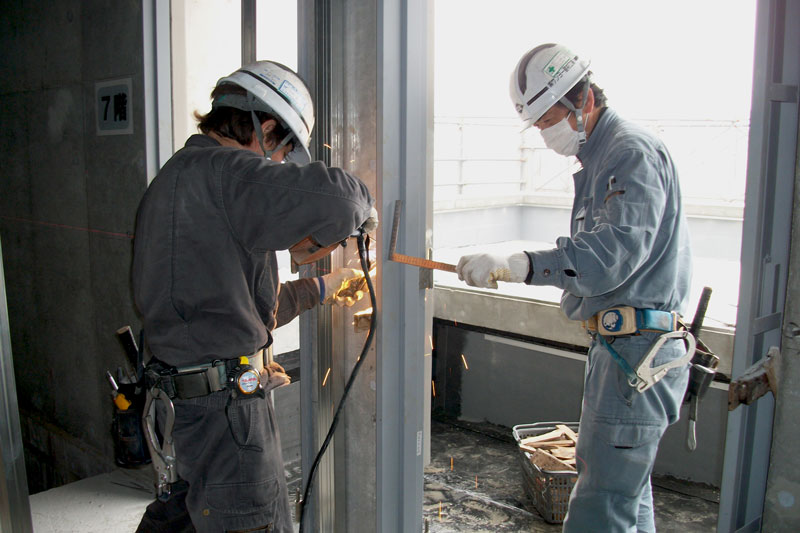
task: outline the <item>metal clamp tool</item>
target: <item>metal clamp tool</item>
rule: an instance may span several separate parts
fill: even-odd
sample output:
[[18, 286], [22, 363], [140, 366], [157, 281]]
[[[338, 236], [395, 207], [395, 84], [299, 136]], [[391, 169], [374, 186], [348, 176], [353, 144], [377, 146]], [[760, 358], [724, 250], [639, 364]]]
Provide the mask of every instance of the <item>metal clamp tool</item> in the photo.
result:
[[[664, 377], [669, 370], [689, 364], [695, 352], [696, 342], [694, 335], [687, 330], [681, 330], [664, 333], [655, 341], [639, 364], [636, 366], [635, 373], [638, 380], [629, 384], [640, 392], [644, 392]], [[669, 340], [677, 338], [682, 339], [688, 343], [686, 354], [681, 357], [659, 366], [652, 367], [651, 362], [664, 344]]]
[[[156, 477], [157, 498], [162, 501], [168, 500], [171, 492], [171, 485], [178, 481], [175, 450], [172, 435], [175, 418], [175, 410], [172, 401], [164, 391], [156, 387], [152, 387], [147, 392], [147, 396], [143, 411], [143, 420], [147, 443]], [[163, 444], [159, 444], [155, 424], [155, 405], [154, 400], [161, 400], [166, 408], [166, 418], [163, 430]]]

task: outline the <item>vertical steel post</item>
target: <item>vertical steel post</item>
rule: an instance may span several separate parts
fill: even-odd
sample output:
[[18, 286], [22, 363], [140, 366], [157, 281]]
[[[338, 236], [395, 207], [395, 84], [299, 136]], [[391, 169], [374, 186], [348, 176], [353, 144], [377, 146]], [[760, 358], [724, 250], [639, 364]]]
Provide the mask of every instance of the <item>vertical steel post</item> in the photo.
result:
[[256, 0], [241, 0], [241, 61], [243, 66], [256, 61], [256, 4]]
[[145, 93], [144, 98], [145, 105], [146, 151], [146, 176], [148, 185], [173, 153], [172, 89], [171, 76], [171, 48], [170, 3], [153, 0], [143, 1], [143, 56]]
[[[301, 376], [300, 382], [302, 486], [306, 485], [311, 467], [332, 421], [333, 386], [322, 386], [327, 369], [333, 367], [332, 346], [332, 318], [330, 308], [321, 307], [314, 311], [303, 313], [300, 318], [300, 354]], [[315, 105], [316, 124], [312, 136], [311, 148], [312, 158], [328, 164], [332, 164], [330, 145], [332, 134], [333, 101], [341, 101], [332, 97], [332, 44], [331, 40], [333, 8], [329, 0], [298, 0], [298, 72], [308, 85]], [[309, 531], [333, 531], [337, 497], [334, 487], [334, 459], [336, 444], [335, 438], [319, 465], [311, 499], [307, 504], [305, 528]], [[300, 267], [302, 277], [324, 274], [331, 269], [331, 258], [326, 258], [316, 264]]]
[[2, 256], [2, 248], [0, 244], [0, 451], [2, 451], [2, 462], [0, 466], [0, 531], [17, 532], [23, 533], [32, 531], [32, 524], [19, 417], [11, 345]]
[[[759, 0], [757, 8], [756, 35], [745, 210], [743, 226], [740, 290], [732, 373], [735, 378], [764, 356], [771, 346], [780, 346], [787, 282], [791, 227], [786, 222], [791, 219], [794, 181], [797, 152], [798, 105], [797, 98], [798, 72], [798, 49], [796, 23], [799, 3], [783, 0]], [[742, 406], [728, 415], [718, 530], [741, 532], [760, 531], [773, 427], [774, 399], [769, 394], [750, 406]]]
[[[429, 405], [430, 347], [427, 343], [432, 331], [432, 297], [422, 281], [419, 270], [396, 263], [382, 262], [380, 274], [381, 325], [378, 332], [378, 358], [377, 381], [378, 400], [377, 473], [377, 532], [422, 531], [423, 467], [429, 434], [426, 409]], [[378, 130], [379, 208], [385, 221], [390, 218], [395, 200], [402, 199], [405, 211], [399, 233], [399, 248], [409, 255], [425, 257], [432, 246], [432, 188], [433, 102], [432, 67], [433, 3], [427, 0], [378, 0]], [[379, 242], [380, 257], [386, 254], [380, 243], [389, 243], [391, 225], [384, 223]]]
[[[311, 84], [319, 123], [314, 135], [317, 157], [356, 174], [374, 191], [382, 224], [378, 231], [376, 252], [379, 325], [374, 349], [355, 384], [338, 433], [325, 458], [334, 458], [334, 464], [321, 463], [310, 509], [317, 531], [417, 531], [422, 529], [423, 462], [427, 454], [430, 358], [432, 302], [417, 269], [384, 261], [391, 224], [387, 224], [395, 199], [403, 199], [407, 207], [401, 231], [402, 247], [415, 255], [424, 256], [431, 246], [432, 214], [432, 3], [428, 0], [321, 1], [301, 0], [299, 12], [300, 74]], [[302, 452], [305, 477], [330, 421], [330, 406], [339, 400], [342, 382], [348, 377], [365, 335], [353, 333], [346, 311], [307, 313], [301, 320], [301, 354]], [[354, 254], [350, 248], [333, 254], [334, 265], [343, 266]], [[333, 381], [323, 390], [319, 385], [329, 365]]]

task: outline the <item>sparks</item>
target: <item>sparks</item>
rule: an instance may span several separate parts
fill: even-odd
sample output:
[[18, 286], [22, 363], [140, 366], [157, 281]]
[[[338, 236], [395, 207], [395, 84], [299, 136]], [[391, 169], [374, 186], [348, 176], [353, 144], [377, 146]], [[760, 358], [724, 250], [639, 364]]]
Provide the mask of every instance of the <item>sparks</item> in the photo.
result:
[[450, 470], [453, 471], [454, 467], [454, 463], [453, 458], [451, 455], [450, 462]]
[[462, 360], [466, 370], [469, 370], [469, 368], [464, 355], [463, 353], [461, 354]]
[[439, 518], [441, 521], [442, 515], [442, 502], [440, 502], [439, 505]]
[[332, 149], [331, 145], [327, 144], [328, 143], [323, 143], [323, 145], [324, 147], [332, 150]]
[[322, 387], [325, 387], [326, 383], [327, 380], [331, 371], [331, 368], [329, 367], [326, 373], [322, 383]]
[[429, 335], [429, 340], [431, 348], [432, 351], [434, 348], [433, 342], [432, 339], [432, 335]]
[[435, 382], [433, 380], [431, 381], [432, 385], [432, 392], [434, 399], [436, 395], [435, 385]]

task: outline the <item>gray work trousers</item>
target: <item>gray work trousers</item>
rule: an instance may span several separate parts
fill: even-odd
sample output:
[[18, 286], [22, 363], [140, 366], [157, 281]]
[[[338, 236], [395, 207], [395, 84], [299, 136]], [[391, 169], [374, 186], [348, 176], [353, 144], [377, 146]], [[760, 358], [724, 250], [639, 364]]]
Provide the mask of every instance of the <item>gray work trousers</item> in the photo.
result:
[[[192, 531], [214, 533], [245, 530], [289, 533], [293, 531], [278, 429], [271, 401], [257, 396], [233, 399], [227, 390], [199, 398], [173, 401], [176, 411], [173, 435], [176, 453], [178, 476], [189, 486], [184, 492], [181, 488], [166, 502], [155, 501], [148, 508], [137, 531], [157, 532]], [[158, 401], [158, 415], [163, 418], [163, 409]], [[187, 524], [184, 508], [192, 524]]]
[[[655, 532], [650, 476], [654, 465], [659, 442], [668, 426], [679, 419], [680, 409], [687, 386], [689, 373], [688, 365], [670, 370], [659, 382], [642, 394], [628, 384], [626, 376], [604, 345], [595, 340], [590, 348], [587, 362], [583, 403], [576, 454], [578, 479], [572, 492], [563, 529], [565, 533], [588, 533], [593, 532], [614, 533]], [[643, 333], [638, 336], [617, 338], [611, 346], [634, 369], [659, 335], [655, 333]], [[653, 366], [662, 365], [687, 353], [683, 341], [675, 339], [666, 342], [653, 361]]]

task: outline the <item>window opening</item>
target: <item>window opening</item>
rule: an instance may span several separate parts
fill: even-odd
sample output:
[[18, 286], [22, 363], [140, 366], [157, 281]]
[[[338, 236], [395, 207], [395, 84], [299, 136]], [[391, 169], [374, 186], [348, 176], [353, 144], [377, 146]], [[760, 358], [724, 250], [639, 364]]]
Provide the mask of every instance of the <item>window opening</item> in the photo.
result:
[[194, 115], [195, 110], [205, 114], [210, 108], [210, 94], [219, 78], [234, 71], [241, 64], [241, 0], [222, 0], [215, 2], [204, 2], [197, 0], [171, 0], [172, 46], [173, 122], [173, 147], [175, 151], [183, 147], [188, 137], [198, 132]]
[[[693, 284], [687, 314], [693, 311], [704, 285], [714, 289], [705, 325], [733, 328], [736, 316], [753, 60], [755, 7], [751, 2], [716, 0], [700, 3], [681, 0], [667, 5], [626, 1], [598, 11], [595, 2], [580, 0], [570, 6], [572, 12], [594, 14], [588, 18], [565, 18], [564, 7], [515, 0], [499, 3], [489, 10], [480, 2], [437, 0], [435, 7], [434, 154], [434, 259], [454, 263], [463, 255], [478, 251], [502, 254], [553, 247], [557, 236], [568, 235], [573, 190], [572, 175], [579, 167], [577, 162], [548, 151], [535, 128], [523, 132], [508, 95], [509, 75], [524, 52], [541, 43], [558, 42], [591, 59], [595, 82], [606, 91], [611, 109], [655, 132], [666, 144], [678, 166], [685, 209], [689, 218], [694, 260]], [[555, 302], [560, 301], [560, 289], [501, 283], [499, 289], [484, 292]], [[436, 271], [435, 285], [469, 288], [453, 274]], [[674, 28], [681, 28], [680, 38], [675, 37]]]

